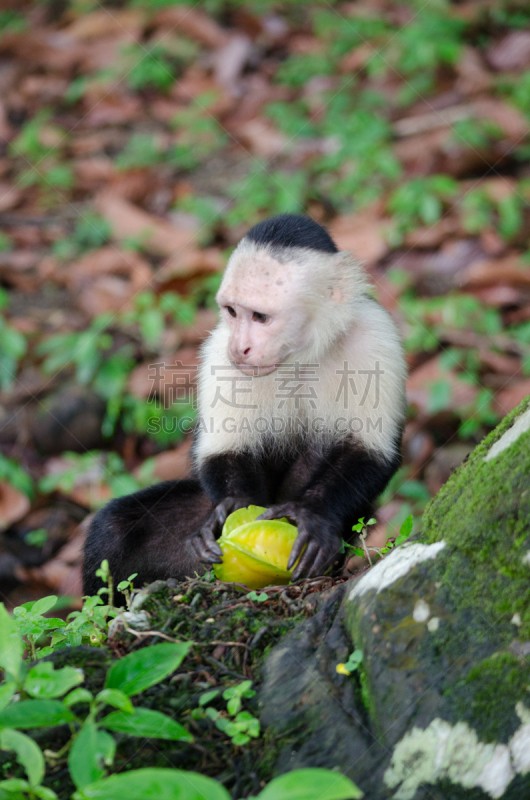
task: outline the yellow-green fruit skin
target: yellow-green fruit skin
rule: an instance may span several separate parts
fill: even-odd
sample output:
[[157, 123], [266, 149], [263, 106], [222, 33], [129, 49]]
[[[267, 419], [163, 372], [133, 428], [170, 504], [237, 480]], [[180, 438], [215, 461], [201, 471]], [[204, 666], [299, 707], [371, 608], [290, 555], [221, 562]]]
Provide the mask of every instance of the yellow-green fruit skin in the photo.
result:
[[[255, 518], [265, 510], [257, 507], [249, 507], [256, 510], [254, 521], [249, 521], [234, 528], [228, 516], [221, 538], [217, 541], [223, 552], [223, 563], [214, 565], [214, 572], [217, 578], [222, 581], [243, 583], [251, 589], [258, 589], [270, 585], [283, 585], [289, 583], [292, 571], [287, 569], [288, 558], [297, 535], [297, 527], [280, 520], [256, 520]], [[243, 508], [231, 515], [240, 514]], [[243, 514], [237, 521], [242, 520]]]

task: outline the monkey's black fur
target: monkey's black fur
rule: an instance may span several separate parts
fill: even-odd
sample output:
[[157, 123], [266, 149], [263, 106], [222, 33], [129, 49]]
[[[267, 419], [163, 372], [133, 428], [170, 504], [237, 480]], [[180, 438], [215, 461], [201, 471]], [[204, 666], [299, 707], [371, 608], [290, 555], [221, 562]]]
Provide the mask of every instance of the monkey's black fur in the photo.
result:
[[327, 231], [310, 217], [291, 214], [282, 214], [272, 218], [262, 221], [249, 230], [245, 237], [258, 244], [265, 245], [269, 244], [284, 247], [302, 247], [329, 253], [337, 253], [338, 249]]
[[94, 575], [104, 558], [108, 559], [110, 570], [116, 584], [137, 571], [136, 587], [159, 578], [193, 576], [196, 569], [204, 573], [204, 565], [199, 566], [197, 558], [190, 555], [186, 542], [186, 537], [201, 526], [212, 513], [212, 505], [196, 480], [165, 481], [127, 496], [115, 499], [97, 513], [90, 527], [85, 546], [83, 568], [83, 589], [85, 594], [96, 594], [103, 583]]
[[[94, 574], [105, 557], [108, 561], [115, 584], [137, 571], [136, 585], [171, 577], [179, 579], [206, 571], [204, 556], [210, 554], [201, 537], [205, 529], [218, 536], [225, 518], [232, 510], [252, 504], [270, 507], [268, 517], [288, 516], [295, 524], [306, 526], [311, 534], [313, 547], [318, 546], [322, 554], [322, 572], [334, 560], [339, 544], [338, 538], [352, 539], [351, 527], [360, 517], [369, 518], [373, 511], [373, 500], [384, 488], [400, 464], [400, 457], [387, 460], [373, 456], [349, 441], [330, 447], [324, 457], [308, 448], [290, 456], [266, 458], [249, 453], [229, 453], [207, 459], [198, 480], [168, 481], [112, 501], [95, 516], [86, 541], [83, 571], [84, 594], [95, 594], [102, 584]], [[224, 500], [221, 517], [215, 509]]]

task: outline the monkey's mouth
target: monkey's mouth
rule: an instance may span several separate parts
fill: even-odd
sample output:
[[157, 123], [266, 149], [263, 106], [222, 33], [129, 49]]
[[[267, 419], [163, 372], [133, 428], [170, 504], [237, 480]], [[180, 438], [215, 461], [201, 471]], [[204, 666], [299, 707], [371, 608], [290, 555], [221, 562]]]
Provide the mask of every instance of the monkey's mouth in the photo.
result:
[[244, 364], [235, 363], [235, 365], [239, 371], [240, 371], [245, 375], [256, 377], [261, 377], [270, 374], [279, 368], [279, 364], [274, 364], [266, 366], [259, 366]]

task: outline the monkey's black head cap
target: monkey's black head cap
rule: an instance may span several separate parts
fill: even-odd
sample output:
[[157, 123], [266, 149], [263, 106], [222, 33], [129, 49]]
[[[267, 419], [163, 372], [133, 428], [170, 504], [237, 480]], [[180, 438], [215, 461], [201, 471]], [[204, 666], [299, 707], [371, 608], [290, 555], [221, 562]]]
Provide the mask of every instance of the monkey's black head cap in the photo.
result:
[[282, 214], [258, 223], [249, 230], [245, 238], [261, 245], [273, 245], [283, 247], [301, 247], [331, 253], [337, 253], [338, 249], [327, 231], [310, 217], [292, 214]]

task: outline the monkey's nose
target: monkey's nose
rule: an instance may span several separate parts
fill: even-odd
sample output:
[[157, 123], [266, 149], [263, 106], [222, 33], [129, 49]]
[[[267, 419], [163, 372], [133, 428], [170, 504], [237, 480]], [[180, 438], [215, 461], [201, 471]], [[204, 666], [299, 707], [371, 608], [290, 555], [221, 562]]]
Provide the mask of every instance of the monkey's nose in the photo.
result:
[[246, 359], [247, 359], [251, 352], [251, 347], [241, 348], [234, 347], [229, 349], [229, 356], [232, 361], [236, 363], [244, 363]]

